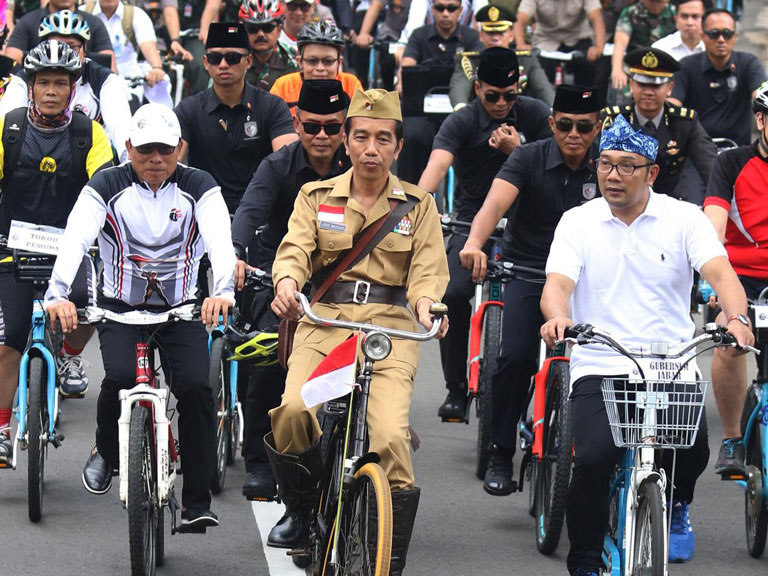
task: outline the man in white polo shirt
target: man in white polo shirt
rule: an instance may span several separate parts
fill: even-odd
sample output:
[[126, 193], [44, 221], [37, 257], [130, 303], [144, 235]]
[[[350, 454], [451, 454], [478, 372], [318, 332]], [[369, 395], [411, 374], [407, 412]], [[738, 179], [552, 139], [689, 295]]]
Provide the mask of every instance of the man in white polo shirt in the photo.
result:
[[[608, 331], [623, 344], [635, 348], [652, 340], [676, 343], [693, 338], [694, 324], [689, 314], [693, 268], [715, 287], [726, 315], [747, 313], [746, 296], [710, 223], [696, 206], [652, 191], [652, 187], [660, 169], [655, 163], [659, 143], [652, 137], [636, 131], [621, 116], [602, 134], [597, 169], [601, 197], [565, 213], [557, 227], [547, 263], [547, 279], [540, 304], [546, 321], [540, 333], [549, 345], [563, 339], [565, 328], [575, 323], [588, 323]], [[568, 496], [567, 515], [570, 549], [567, 566], [572, 575], [598, 574], [602, 565], [601, 554], [608, 517], [609, 479], [621, 452], [613, 443], [599, 385], [604, 377], [627, 375], [626, 360], [618, 354], [588, 346], [575, 347], [571, 360], [571, 412], [575, 445], [574, 468]], [[694, 537], [688, 516], [688, 505], [692, 500], [696, 480], [707, 465], [709, 454], [704, 417], [694, 447], [678, 452], [669, 560], [683, 563], [693, 557]], [[755, 342], [751, 330], [739, 322], [729, 322], [728, 329], [742, 346]]]
[[678, 61], [689, 55], [704, 51], [704, 44], [702, 40], [702, 24], [701, 20], [704, 12], [704, 2], [700, 0], [679, 0], [674, 18], [677, 30], [673, 33], [660, 39], [653, 43], [652, 47], [662, 50], [670, 55]]

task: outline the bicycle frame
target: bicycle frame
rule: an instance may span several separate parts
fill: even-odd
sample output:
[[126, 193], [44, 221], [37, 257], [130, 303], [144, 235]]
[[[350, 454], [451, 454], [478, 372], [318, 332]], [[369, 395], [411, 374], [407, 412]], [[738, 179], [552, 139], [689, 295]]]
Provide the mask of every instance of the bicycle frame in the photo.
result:
[[[241, 447], [243, 443], [243, 435], [244, 423], [242, 407], [238, 399], [238, 393], [237, 386], [239, 371], [239, 361], [226, 359], [229, 366], [228, 375], [230, 394], [230, 404], [228, 408], [233, 414], [236, 413], [239, 420], [239, 433], [238, 442]], [[210, 356], [211, 347], [215, 338], [221, 338], [225, 336], [226, 327], [223, 323], [223, 318], [221, 315], [219, 319], [219, 324], [210, 334], [208, 340], [208, 351]]]
[[546, 408], [546, 382], [552, 362], [569, 362], [569, 358], [562, 353], [563, 351], [559, 349], [553, 354], [550, 354], [543, 339], [540, 344], [540, 364], [539, 369], [534, 376], [534, 394], [533, 431], [533, 441], [531, 453], [534, 457], [541, 458], [543, 454], [543, 435], [542, 430], [544, 425]]

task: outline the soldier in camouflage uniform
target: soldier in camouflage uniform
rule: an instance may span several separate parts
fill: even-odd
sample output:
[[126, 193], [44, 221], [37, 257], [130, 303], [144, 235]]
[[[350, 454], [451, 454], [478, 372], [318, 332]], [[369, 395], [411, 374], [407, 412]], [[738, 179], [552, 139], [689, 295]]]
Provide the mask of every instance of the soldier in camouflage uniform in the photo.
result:
[[254, 57], [252, 66], [246, 73], [246, 81], [260, 88], [269, 91], [276, 79], [281, 76], [297, 71], [299, 67], [292, 49], [280, 42], [278, 38], [281, 32], [284, 12], [284, 7], [280, 0], [245, 0], [240, 9], [239, 18], [246, 28]]
[[[514, 49], [514, 38], [512, 28], [516, 16], [502, 6], [488, 4], [478, 11], [475, 17], [479, 27], [479, 37], [485, 48], [496, 46]], [[554, 99], [554, 90], [536, 56], [537, 50], [530, 49], [526, 50], [515, 50], [520, 68], [520, 93], [538, 99], [551, 106]], [[476, 51], [456, 52], [456, 66], [450, 81], [449, 95], [451, 103], [455, 110], [467, 104], [474, 96], [473, 88], [477, 69], [480, 59], [480, 52]]]
[[630, 87], [634, 100], [631, 105], [607, 107], [603, 111], [603, 129], [609, 127], [618, 115], [622, 115], [636, 129], [641, 129], [658, 140], [659, 148], [656, 162], [660, 167], [659, 175], [653, 186], [654, 191], [700, 204], [702, 199], [695, 191], [684, 189], [680, 184], [686, 159], [690, 158], [704, 181], [708, 181], [710, 172], [716, 158], [716, 146], [699, 122], [694, 110], [669, 104], [665, 99], [671, 92], [673, 87], [672, 76], [679, 68], [679, 63], [671, 56], [660, 50], [652, 48], [639, 48], [627, 54], [625, 61], [630, 74]]

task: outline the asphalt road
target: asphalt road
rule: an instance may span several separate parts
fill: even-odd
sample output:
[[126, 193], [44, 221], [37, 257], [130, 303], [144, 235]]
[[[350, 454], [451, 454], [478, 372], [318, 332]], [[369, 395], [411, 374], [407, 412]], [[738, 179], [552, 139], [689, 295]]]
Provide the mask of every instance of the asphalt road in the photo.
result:
[[[422, 357], [413, 400], [412, 422], [423, 444], [414, 457], [418, 485], [424, 490], [406, 573], [410, 576], [457, 575], [535, 574], [542, 576], [565, 574], [566, 535], [555, 555], [545, 558], [535, 550], [533, 520], [526, 514], [528, 491], [503, 498], [488, 496], [474, 475], [475, 421], [468, 425], [440, 423], [435, 412], [444, 395], [437, 346], [434, 342], [422, 346]], [[86, 350], [92, 387], [85, 399], [63, 402], [61, 431], [67, 436], [61, 449], [50, 451], [47, 469], [43, 520], [33, 525], [27, 518], [26, 491], [26, 453], [20, 454], [18, 471], [0, 470], [0, 532], [3, 544], [0, 562], [1, 575], [73, 576], [129, 573], [127, 517], [117, 498], [116, 489], [101, 497], [86, 493], [80, 481], [81, 470], [94, 439], [96, 398], [103, 369], [96, 340]], [[160, 575], [210, 576], [214, 574], [243, 575], [299, 575], [282, 551], [268, 550], [267, 555], [261, 541], [281, 512], [278, 505], [248, 504], [239, 494], [245, 476], [241, 460], [229, 470], [225, 491], [213, 500], [222, 525], [204, 535], [166, 535], [166, 563]], [[768, 558], [754, 560], [747, 554], [745, 546], [742, 492], [735, 486], [723, 483], [711, 471], [720, 438], [719, 421], [713, 405], [709, 406], [711, 458], [710, 469], [701, 477], [692, 516], [697, 538], [696, 558], [691, 564], [671, 566], [670, 575], [765, 575], [768, 570]], [[706, 375], [710, 371], [707, 358], [700, 363]]]

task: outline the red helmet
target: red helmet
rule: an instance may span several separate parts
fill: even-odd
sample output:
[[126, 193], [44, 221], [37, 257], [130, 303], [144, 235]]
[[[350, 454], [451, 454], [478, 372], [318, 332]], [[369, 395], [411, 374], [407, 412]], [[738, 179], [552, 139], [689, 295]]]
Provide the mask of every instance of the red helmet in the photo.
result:
[[263, 24], [282, 20], [284, 13], [284, 6], [280, 0], [244, 0], [239, 11], [239, 17], [241, 22], [258, 24]]

